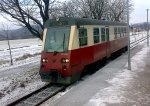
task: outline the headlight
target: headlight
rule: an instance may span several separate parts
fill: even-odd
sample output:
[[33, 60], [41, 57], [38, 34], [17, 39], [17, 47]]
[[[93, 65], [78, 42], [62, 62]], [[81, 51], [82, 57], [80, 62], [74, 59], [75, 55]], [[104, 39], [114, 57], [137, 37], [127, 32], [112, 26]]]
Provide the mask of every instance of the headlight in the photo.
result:
[[63, 63], [68, 63], [69, 61], [70, 60], [66, 58], [62, 58], [61, 61]]
[[48, 63], [48, 59], [44, 58], [42, 60], [43, 63]]

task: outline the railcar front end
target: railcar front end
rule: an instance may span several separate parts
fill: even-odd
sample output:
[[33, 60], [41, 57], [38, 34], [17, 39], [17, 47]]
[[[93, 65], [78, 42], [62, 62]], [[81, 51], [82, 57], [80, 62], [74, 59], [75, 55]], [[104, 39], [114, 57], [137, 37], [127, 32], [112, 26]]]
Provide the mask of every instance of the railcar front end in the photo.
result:
[[71, 50], [72, 42], [75, 28], [77, 27], [75, 26], [54, 26], [56, 27], [51, 27], [45, 28], [43, 38], [43, 50], [41, 54], [41, 62], [40, 73], [39, 71], [42, 81], [44, 81], [54, 83], [69, 84], [77, 80], [80, 76], [80, 74], [76, 71], [80, 69], [74, 65], [78, 64], [78, 59], [77, 59], [79, 55]]

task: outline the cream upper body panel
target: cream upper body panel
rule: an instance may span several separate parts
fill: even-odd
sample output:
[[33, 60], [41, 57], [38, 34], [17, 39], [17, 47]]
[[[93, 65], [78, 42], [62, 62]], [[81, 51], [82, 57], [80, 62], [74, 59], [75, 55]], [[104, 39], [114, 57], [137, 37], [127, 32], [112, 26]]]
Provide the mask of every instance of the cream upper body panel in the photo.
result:
[[78, 36], [79, 32], [79, 31], [76, 26], [71, 26], [70, 38], [69, 43], [69, 50], [72, 50], [82, 48], [89, 46], [92, 46], [94, 42], [93, 41], [93, 27], [89, 25], [85, 25], [87, 26], [80, 26], [80, 28], [86, 28], [87, 30], [87, 40], [88, 42], [86, 46], [80, 47], [79, 44], [79, 34]]
[[44, 47], [46, 39], [47, 28], [45, 28], [43, 32], [43, 41], [42, 46], [42, 50], [44, 50]]
[[79, 47], [79, 40], [78, 36], [77, 32], [78, 34], [77, 27], [75, 26], [71, 26], [70, 36], [69, 43], [69, 50], [78, 49]]
[[[101, 38], [101, 28], [109, 28], [109, 39], [110, 41], [114, 40], [115, 37], [114, 32], [114, 27], [113, 26], [109, 26], [105, 27], [107, 26], [93, 25], [83, 25], [85, 26], [80, 26], [80, 28], [86, 28], [87, 30], [87, 41], [88, 41], [86, 46], [84, 46], [80, 47], [79, 44], [79, 34], [78, 36], [79, 32], [79, 31], [76, 26], [71, 26], [71, 29], [69, 43], [69, 48], [67, 49], [72, 50], [82, 48], [89, 46], [91, 46], [102, 43]], [[93, 29], [95, 28], [99, 28], [99, 43], [94, 44], [94, 40]]]
[[111, 41], [115, 40], [114, 30], [114, 26], [109, 26], [109, 40]]
[[87, 26], [85, 26], [83, 27], [87, 29], [87, 34], [88, 44], [87, 42], [88, 45], [86, 46], [92, 46], [94, 44], [93, 35], [93, 26], [89, 25]]

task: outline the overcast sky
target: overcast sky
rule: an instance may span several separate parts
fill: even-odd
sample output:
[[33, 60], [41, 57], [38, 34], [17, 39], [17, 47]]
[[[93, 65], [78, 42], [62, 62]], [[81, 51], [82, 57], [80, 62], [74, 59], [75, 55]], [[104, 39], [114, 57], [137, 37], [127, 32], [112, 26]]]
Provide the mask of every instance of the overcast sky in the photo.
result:
[[[146, 9], [148, 9], [149, 8], [150, 10], [150, 4], [150, 0], [132, 0], [134, 7], [133, 5], [134, 10], [133, 10], [131, 15], [130, 16], [130, 24], [144, 22], [146, 21], [147, 15]], [[1, 26], [2, 22], [5, 23], [9, 24], [8, 23], [10, 22], [8, 22], [0, 16], [0, 30], [2, 27]], [[149, 22], [150, 20], [150, 11], [149, 9]], [[12, 24], [8, 25], [11, 26], [12, 26]], [[16, 28], [15, 26], [14, 28]]]
[[[147, 14], [146, 9], [150, 9], [150, 4], [150, 0], [132, 0], [134, 5], [134, 9], [130, 17], [130, 24], [135, 23], [145, 22], [147, 18]], [[149, 11], [149, 21], [150, 19], [150, 10]]]

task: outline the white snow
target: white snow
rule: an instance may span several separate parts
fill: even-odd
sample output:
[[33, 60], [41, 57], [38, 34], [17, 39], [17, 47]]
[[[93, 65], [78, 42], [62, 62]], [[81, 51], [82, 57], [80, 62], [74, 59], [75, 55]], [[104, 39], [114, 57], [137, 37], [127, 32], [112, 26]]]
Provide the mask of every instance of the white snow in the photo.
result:
[[[132, 43], [142, 38], [147, 36], [146, 32], [138, 32], [133, 34], [131, 33], [130, 32], [131, 37], [130, 35], [130, 42]], [[132, 45], [132, 44], [131, 43], [131, 45]]]
[[[30, 67], [27, 68], [29, 69], [24, 69], [27, 67], [24, 67], [20, 70], [17, 72], [12, 73], [14, 74], [9, 74], [10, 73], [8, 69], [8, 73], [7, 71], [8, 75], [4, 76], [5, 77], [0, 78], [0, 93], [4, 95], [0, 98], [0, 106], [4, 106], [13, 101], [25, 95], [30, 93], [35, 90], [40, 88], [46, 84], [47, 83], [41, 82], [41, 81], [40, 77], [38, 73], [39, 69], [39, 63], [38, 66]], [[16, 70], [14, 68], [14, 67], [12, 69]], [[16, 68], [19, 69], [19, 67]]]
[[[141, 51], [134, 55], [136, 56], [132, 57], [131, 61], [132, 69], [131, 71], [126, 69], [121, 70], [111, 79], [107, 80], [108, 83], [112, 85], [112, 86], [102, 89], [95, 95], [93, 96], [85, 106], [106, 106], [108, 104], [123, 103], [127, 101], [128, 101], [132, 102], [131, 98], [130, 100], [124, 96], [122, 95], [126, 92], [122, 89], [126, 86], [129, 86], [131, 80], [137, 76], [137, 73], [143, 71], [143, 70], [145, 66], [145, 64], [144, 57], [145, 59], [147, 54], [150, 50], [150, 48], [146, 47], [144, 47]], [[127, 64], [125, 67], [127, 68]]]
[[[47, 83], [41, 82], [40, 77], [38, 73], [39, 72], [40, 60], [41, 44], [42, 42], [38, 39], [25, 39], [21, 40], [14, 40], [10, 41], [11, 47], [16, 49], [12, 49], [13, 65], [10, 65], [9, 58], [10, 60], [9, 53], [7, 43], [6, 41], [0, 41], [1, 46], [0, 47], [0, 106], [4, 106], [13, 101], [16, 100], [21, 97], [28, 94], [33, 91], [34, 91], [39, 88], [40, 88], [46, 84]], [[27, 58], [22, 56], [26, 56], [27, 54]], [[19, 48], [22, 47], [24, 48]], [[4, 64], [3, 62], [4, 60]]]
[[[42, 41], [41, 40], [37, 38], [32, 38], [34, 39], [24, 39], [14, 40], [10, 40], [10, 47], [13, 48], [17, 48], [25, 46], [37, 45], [41, 45]], [[4, 50], [8, 49], [8, 42], [6, 41], [0, 41], [0, 46], [1, 44], [0, 49], [0, 50]]]
[[[10, 41], [11, 48], [15, 48], [16, 49], [11, 49], [12, 53], [13, 63], [15, 65], [22, 64], [33, 61], [40, 60], [40, 54], [42, 47], [41, 45], [42, 43], [43, 42], [38, 39], [24, 39], [22, 40], [14, 40]], [[0, 47], [0, 69], [2, 69], [2, 68], [10, 66], [10, 56], [8, 48], [7, 41], [0, 41], [1, 46]], [[19, 48], [22, 47], [24, 48]], [[26, 47], [23, 47], [24, 46]]]

